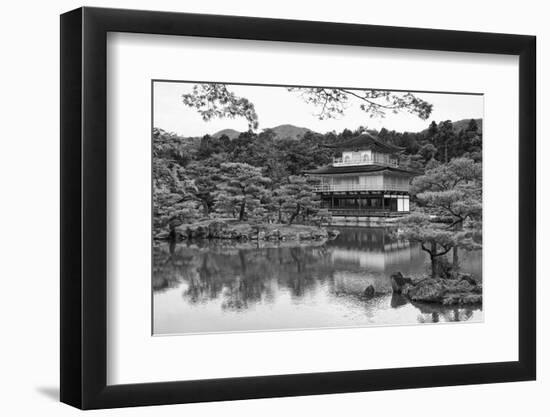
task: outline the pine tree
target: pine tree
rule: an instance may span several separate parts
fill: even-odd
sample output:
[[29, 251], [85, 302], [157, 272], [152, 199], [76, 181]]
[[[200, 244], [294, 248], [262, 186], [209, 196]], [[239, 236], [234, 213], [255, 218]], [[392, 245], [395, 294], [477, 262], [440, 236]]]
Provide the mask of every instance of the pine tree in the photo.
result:
[[283, 205], [283, 209], [288, 215], [288, 223], [292, 224], [300, 215], [305, 222], [318, 220], [320, 216], [329, 217], [328, 210], [321, 210], [319, 197], [314, 193], [314, 187], [320, 182], [317, 178], [297, 176], [291, 176], [288, 183], [283, 185], [281, 193], [287, 197]]
[[217, 190], [217, 185], [221, 178], [219, 168], [215, 165], [211, 165], [203, 162], [201, 163], [194, 163], [189, 165], [187, 169], [190, 175], [194, 180], [195, 190], [194, 195], [197, 200], [201, 203], [204, 217], [210, 217], [210, 214], [214, 207]]
[[[453, 267], [458, 268], [458, 248], [472, 250], [481, 248], [481, 236], [480, 229], [482, 213], [482, 165], [466, 158], [457, 158], [452, 160], [447, 164], [440, 164], [428, 169], [424, 175], [417, 177], [413, 180], [411, 191], [418, 202], [420, 213], [405, 218], [405, 237], [418, 242], [424, 242], [422, 249], [429, 252], [434, 266], [434, 258], [444, 255], [453, 248]], [[441, 218], [447, 218], [451, 221], [446, 226], [434, 225], [431, 215]]]
[[438, 128], [438, 132], [433, 138], [434, 142], [439, 149], [438, 155], [438, 159], [446, 163], [449, 161], [449, 154], [448, 152], [450, 143], [454, 139], [456, 135], [454, 131], [454, 126], [450, 120], [445, 120], [447, 121], [442, 122]]
[[436, 136], [439, 131], [438, 125], [437, 124], [434, 119], [434, 121], [431, 122], [429, 126], [428, 131], [427, 139], [432, 140], [433, 137]]
[[171, 229], [180, 224], [197, 219], [200, 215], [200, 205], [195, 196], [196, 191], [196, 187], [193, 180], [188, 176], [186, 170], [177, 164], [169, 163], [162, 159], [155, 159], [153, 165], [153, 225], [155, 232], [159, 232], [167, 227]]
[[402, 221], [402, 225], [404, 226], [404, 230], [400, 233], [400, 237], [410, 241], [419, 243], [423, 251], [427, 252], [430, 258], [431, 268], [431, 275], [433, 279], [440, 273], [439, 262], [440, 258], [448, 253], [456, 244], [456, 237], [453, 232], [440, 225], [433, 223], [428, 215], [420, 213], [416, 213], [405, 217]]
[[263, 213], [264, 209], [261, 204], [261, 198], [267, 191], [266, 186], [270, 183], [270, 179], [263, 176], [261, 168], [256, 167], [243, 163], [222, 163], [220, 167], [220, 181], [216, 198], [215, 209], [220, 212], [225, 214], [229, 214], [237, 218], [241, 221], [245, 220], [249, 217], [260, 217]]

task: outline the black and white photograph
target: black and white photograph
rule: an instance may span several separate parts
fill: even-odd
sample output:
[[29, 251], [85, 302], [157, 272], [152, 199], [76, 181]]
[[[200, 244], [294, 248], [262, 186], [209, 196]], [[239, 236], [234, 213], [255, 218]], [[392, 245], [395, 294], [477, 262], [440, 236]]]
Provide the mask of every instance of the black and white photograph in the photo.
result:
[[432, 92], [350, 87], [255, 85], [200, 81], [152, 80], [152, 249], [153, 335], [159, 335], [403, 325], [483, 321], [482, 232], [483, 94], [468, 92]]
[[550, 360], [543, 360], [550, 345], [549, 279], [544, 278], [550, 245], [550, 200], [549, 127], [542, 109], [550, 109], [550, 27], [543, 2], [462, 1], [445, 7], [433, 0], [379, 2], [291, 0], [265, 2], [246, 0], [103, 0], [47, 2], [5, 2], [2, 12], [2, 99], [6, 133], [2, 149], [2, 331], [2, 416], [78, 416], [90, 409], [94, 417], [182, 417], [332, 417], [360, 415], [418, 417], [441, 412], [445, 417], [484, 416], [544, 416], [550, 387]]

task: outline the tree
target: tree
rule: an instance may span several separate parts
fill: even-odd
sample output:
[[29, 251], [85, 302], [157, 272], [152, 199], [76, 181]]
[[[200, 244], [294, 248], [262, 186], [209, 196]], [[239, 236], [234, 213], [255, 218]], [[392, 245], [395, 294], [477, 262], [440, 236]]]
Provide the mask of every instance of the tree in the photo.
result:
[[[423, 175], [415, 178], [412, 183], [411, 191], [425, 215], [432, 215], [438, 218], [446, 217], [450, 219], [450, 223], [446, 227], [446, 233], [451, 233], [450, 237], [446, 236], [444, 242], [444, 250], [452, 241], [453, 257], [453, 267], [458, 268], [458, 248], [471, 250], [480, 248], [481, 235], [480, 230], [482, 211], [482, 165], [466, 158], [456, 158], [447, 164], [440, 164], [429, 170]], [[419, 241], [424, 237], [415, 230], [413, 240]], [[442, 237], [438, 234], [437, 238], [429, 238], [430, 245], [435, 239], [441, 241]], [[437, 227], [437, 233], [442, 231]]]
[[404, 154], [399, 159], [399, 163], [401, 167], [407, 168], [414, 171], [421, 171], [424, 167], [424, 159], [421, 155], [417, 154]]
[[351, 102], [356, 101], [359, 103], [359, 108], [365, 112], [371, 117], [384, 117], [387, 112], [396, 113], [401, 111], [405, 111], [425, 120], [430, 116], [433, 106], [424, 100], [419, 98], [410, 92], [396, 92], [385, 90], [379, 90], [369, 89], [363, 90], [340, 88], [314, 88], [292, 87], [287, 90], [296, 93], [307, 103], [315, 106], [319, 111], [316, 115], [320, 120], [338, 117], [344, 114], [344, 110], [348, 107]]
[[403, 218], [402, 223], [404, 230], [400, 234], [401, 237], [410, 241], [419, 243], [422, 250], [429, 254], [431, 266], [431, 276], [434, 278], [441, 274], [440, 265], [438, 262], [440, 258], [448, 253], [456, 245], [456, 237], [453, 232], [433, 222], [428, 215], [419, 213], [420, 214], [412, 214]]
[[191, 161], [192, 156], [190, 150], [184, 145], [185, 139], [169, 133], [159, 128], [154, 128], [152, 138], [153, 144], [152, 148], [153, 154], [153, 159], [161, 159], [168, 163], [168, 162], [177, 164], [184, 167]]
[[[449, 161], [448, 149], [451, 142], [456, 136], [452, 122], [453, 121], [447, 120], [442, 122], [438, 128], [438, 131], [432, 139], [435, 144], [440, 148], [438, 153], [438, 157], [440, 161], [447, 162]], [[443, 148], [441, 151], [441, 147]]]
[[468, 124], [468, 126], [466, 130], [468, 132], [473, 132], [477, 134], [479, 129], [477, 122], [475, 119], [471, 119]]
[[247, 121], [250, 129], [254, 130], [258, 128], [258, 116], [256, 113], [254, 105], [247, 99], [242, 97], [237, 96], [229, 90], [225, 84], [208, 83], [194, 85], [191, 93], [182, 95], [182, 100], [185, 105], [196, 108], [204, 121], [209, 121], [214, 118], [227, 118], [244, 117]]
[[231, 141], [227, 135], [223, 135], [218, 138], [209, 135], [205, 135], [201, 140], [197, 152], [196, 159], [206, 159], [210, 157], [214, 154], [224, 153], [230, 151], [232, 147]]
[[237, 217], [241, 222], [250, 216], [257, 217], [262, 214], [261, 199], [266, 190], [265, 186], [270, 183], [270, 179], [263, 176], [261, 169], [244, 163], [237, 163], [227, 162], [220, 165], [220, 181], [215, 206], [217, 210], [223, 213], [228, 213]]
[[199, 203], [195, 195], [197, 188], [193, 179], [189, 174], [187, 167], [191, 158], [189, 150], [185, 148], [183, 138], [166, 132], [161, 129], [153, 129], [153, 164], [152, 168], [153, 186], [153, 227], [156, 233], [165, 230], [167, 227], [171, 229], [180, 224], [200, 217]]
[[[359, 102], [359, 108], [372, 117], [384, 117], [387, 112], [396, 113], [404, 111], [426, 120], [430, 115], [434, 106], [410, 92], [393, 92], [388, 90], [331, 88], [314, 88], [292, 87], [286, 89], [290, 92], [297, 93], [305, 102], [319, 109], [316, 115], [320, 120], [325, 119], [339, 117], [352, 102]], [[250, 130], [257, 130], [259, 123], [254, 104], [246, 98], [237, 96], [229, 90], [226, 84], [213, 83], [194, 84], [191, 92], [182, 95], [182, 101], [184, 105], [196, 109], [205, 121], [209, 121], [215, 118], [231, 118], [242, 117], [246, 119]]]
[[320, 198], [314, 193], [314, 186], [320, 182], [317, 178], [298, 176], [290, 176], [287, 184], [283, 185], [282, 189], [279, 193], [286, 196], [285, 202], [283, 204], [283, 210], [289, 214], [288, 223], [292, 224], [300, 215], [305, 222], [311, 220], [319, 220], [320, 217], [329, 217], [328, 210], [321, 210], [320, 205]]
[[428, 130], [427, 138], [430, 139], [431, 139], [435, 136], [436, 136], [439, 131], [438, 125], [434, 119], [430, 124]]
[[196, 189], [194, 182], [187, 174], [184, 168], [172, 163], [168, 163], [161, 159], [153, 161], [153, 217], [154, 221], [153, 226], [157, 233], [167, 227], [172, 228], [182, 223], [196, 219], [200, 216], [199, 204], [194, 196]]
[[456, 154], [459, 155], [466, 155], [477, 162], [481, 161], [482, 155], [482, 135], [477, 122], [475, 119], [471, 119], [468, 124], [467, 128], [460, 131], [457, 139]]
[[189, 174], [193, 179], [195, 188], [193, 194], [197, 200], [201, 203], [203, 210], [203, 215], [208, 218], [214, 206], [217, 190], [217, 185], [221, 178], [219, 167], [214, 164], [200, 163], [194, 162], [187, 167]]
[[277, 219], [277, 223], [281, 224], [283, 221], [282, 214], [283, 216], [283, 208], [287, 200], [288, 196], [286, 191], [283, 187], [279, 187], [272, 190], [272, 191], [267, 204], [270, 208], [268, 210], [276, 213]]
[[437, 152], [437, 148], [432, 144], [428, 143], [426, 144], [420, 148], [419, 152], [418, 152], [426, 162], [431, 160], [432, 159], [433, 159]]
[[424, 175], [416, 177], [413, 181], [411, 192], [418, 195], [418, 194], [429, 191], [446, 191], [453, 190], [460, 185], [470, 184], [480, 188], [482, 179], [482, 168], [481, 164], [467, 158], [455, 158], [447, 164], [441, 164], [437, 165], [432, 169], [427, 170]]

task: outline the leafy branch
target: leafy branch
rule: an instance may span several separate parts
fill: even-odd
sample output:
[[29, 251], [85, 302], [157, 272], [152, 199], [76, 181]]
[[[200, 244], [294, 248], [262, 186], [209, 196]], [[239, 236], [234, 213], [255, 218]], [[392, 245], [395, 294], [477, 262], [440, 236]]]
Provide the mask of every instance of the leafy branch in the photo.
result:
[[321, 120], [338, 117], [343, 114], [345, 110], [350, 104], [350, 97], [360, 101], [359, 108], [370, 115], [370, 117], [385, 117], [387, 111], [394, 113], [401, 111], [405, 111], [425, 120], [429, 117], [433, 109], [433, 105], [419, 98], [410, 92], [401, 93], [384, 90], [366, 89], [368, 90], [354, 90], [343, 88], [306, 88], [293, 87], [286, 89], [291, 92], [297, 92], [306, 103], [311, 104], [321, 109], [316, 115]]
[[209, 121], [215, 118], [230, 118], [243, 117], [248, 121], [249, 129], [254, 130], [258, 128], [258, 117], [254, 105], [247, 99], [243, 97], [239, 97], [229, 90], [225, 84], [208, 83], [194, 85], [191, 93], [181, 95], [182, 99], [184, 105], [197, 109], [199, 113], [204, 121]]

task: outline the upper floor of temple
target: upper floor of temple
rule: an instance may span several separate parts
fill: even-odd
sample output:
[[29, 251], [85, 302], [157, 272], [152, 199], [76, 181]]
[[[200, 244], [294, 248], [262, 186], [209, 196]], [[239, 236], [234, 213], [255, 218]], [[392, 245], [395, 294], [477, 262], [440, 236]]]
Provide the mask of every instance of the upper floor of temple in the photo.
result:
[[325, 145], [325, 147], [335, 149], [341, 152], [340, 156], [333, 158], [332, 166], [336, 167], [347, 166], [378, 165], [392, 167], [397, 167], [399, 164], [399, 154], [405, 149], [384, 142], [370, 134], [365, 132], [363, 134], [342, 142], [330, 145]]

